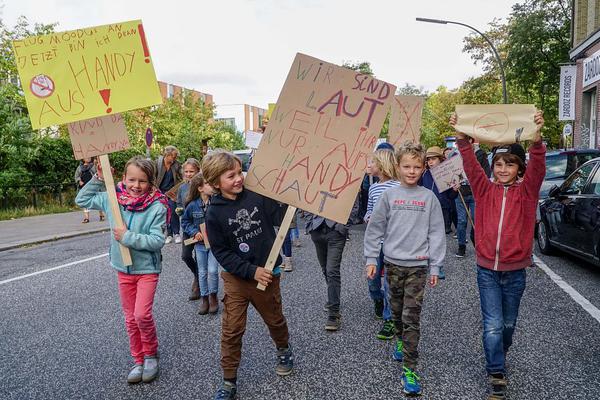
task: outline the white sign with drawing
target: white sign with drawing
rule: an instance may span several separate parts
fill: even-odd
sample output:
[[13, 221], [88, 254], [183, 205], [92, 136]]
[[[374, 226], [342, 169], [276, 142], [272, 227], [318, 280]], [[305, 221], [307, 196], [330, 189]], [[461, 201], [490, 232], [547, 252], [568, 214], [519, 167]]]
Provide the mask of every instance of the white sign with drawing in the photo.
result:
[[250, 131], [246, 131], [245, 134], [245, 145], [249, 148], [254, 149], [258, 149], [259, 146], [263, 136], [263, 134], [259, 132]]
[[440, 193], [452, 188], [452, 187], [465, 181], [466, 179], [466, 175], [464, 171], [462, 158], [458, 153], [443, 162], [432, 168], [431, 167], [431, 172], [436, 185]]

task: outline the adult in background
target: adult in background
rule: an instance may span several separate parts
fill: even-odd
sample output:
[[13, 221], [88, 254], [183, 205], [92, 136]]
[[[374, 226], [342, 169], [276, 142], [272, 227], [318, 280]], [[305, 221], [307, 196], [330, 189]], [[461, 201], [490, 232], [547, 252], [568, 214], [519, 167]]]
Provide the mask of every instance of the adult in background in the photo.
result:
[[[82, 188], [91, 180], [93, 176], [97, 171], [96, 163], [94, 158], [84, 158], [80, 163], [76, 170], [75, 175], [75, 182], [76, 182], [78, 191]], [[84, 218], [81, 223], [89, 223], [90, 221], [89, 209], [85, 208], [83, 210]], [[105, 217], [103, 212], [99, 209], [99, 220], [103, 221]]]
[[[181, 166], [177, 160], [179, 153], [178, 149], [174, 146], [166, 146], [163, 151], [163, 155], [159, 157], [156, 163], [156, 185], [162, 193], [166, 193], [171, 189], [182, 181], [182, 177]], [[168, 199], [168, 204], [171, 211], [171, 217], [170, 224], [167, 224], [167, 232], [166, 243], [171, 243], [175, 238], [175, 243], [181, 243], [180, 228], [180, 220], [175, 211], [177, 205], [175, 201]]]
[[[458, 225], [456, 205], [455, 201], [451, 201], [450, 204], [450, 218], [451, 222], [454, 226], [455, 232], [457, 229]], [[451, 147], [446, 147], [443, 151], [443, 155], [445, 160], [457, 154], [458, 154], [457, 150]], [[457, 237], [455, 234], [454, 236], [455, 240]]]

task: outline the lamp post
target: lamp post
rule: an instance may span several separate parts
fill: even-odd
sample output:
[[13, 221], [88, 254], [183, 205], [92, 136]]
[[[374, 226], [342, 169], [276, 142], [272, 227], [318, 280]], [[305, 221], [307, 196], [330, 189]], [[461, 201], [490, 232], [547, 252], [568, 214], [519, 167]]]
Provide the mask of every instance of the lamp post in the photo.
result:
[[454, 24], [463, 26], [468, 28], [474, 31], [483, 37], [492, 49], [500, 68], [503, 96], [503, 101], [506, 105], [508, 102], [505, 74], [503, 64], [495, 47], [489, 38], [481, 32], [475, 28], [469, 25], [459, 22], [443, 20], [436, 19], [422, 18], [417, 17], [416, 20], [420, 22], [434, 23], [441, 24]]

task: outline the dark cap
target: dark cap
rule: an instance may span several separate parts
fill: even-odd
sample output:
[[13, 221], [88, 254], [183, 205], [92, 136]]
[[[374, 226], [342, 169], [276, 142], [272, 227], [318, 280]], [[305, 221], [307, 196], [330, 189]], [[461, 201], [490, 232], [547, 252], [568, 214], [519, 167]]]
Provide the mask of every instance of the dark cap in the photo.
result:
[[391, 144], [387, 142], [381, 142], [376, 148], [376, 150], [387, 149], [393, 151], [394, 151], [394, 146]]
[[512, 154], [518, 156], [521, 160], [524, 166], [526, 163], [526, 154], [524, 149], [521, 145], [517, 143], [512, 143], [514, 144], [500, 146], [496, 147], [492, 150], [492, 161], [497, 155], [504, 154]]

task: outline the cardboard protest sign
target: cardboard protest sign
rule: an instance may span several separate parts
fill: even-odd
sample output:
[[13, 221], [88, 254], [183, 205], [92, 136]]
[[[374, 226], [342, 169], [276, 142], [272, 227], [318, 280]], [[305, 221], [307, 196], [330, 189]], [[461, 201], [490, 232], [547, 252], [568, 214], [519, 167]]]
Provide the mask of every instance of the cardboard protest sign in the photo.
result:
[[533, 140], [537, 127], [534, 121], [534, 117], [536, 110], [535, 105], [509, 104], [491, 104], [489, 105], [457, 105], [456, 108], [457, 119], [456, 130], [472, 137], [481, 143], [486, 143], [496, 145], [513, 143], [526, 140]]
[[388, 142], [395, 147], [402, 144], [407, 141], [412, 142], [416, 144], [420, 143], [421, 129], [421, 119], [425, 98], [420, 96], [412, 96], [396, 95], [391, 104], [388, 137]]
[[452, 188], [452, 187], [465, 181], [466, 179], [466, 175], [463, 168], [463, 161], [459, 153], [453, 156], [434, 167], [430, 170], [437, 188], [440, 193]]
[[250, 131], [246, 131], [245, 134], [245, 143], [246, 147], [253, 149], [257, 149], [259, 147], [263, 134], [259, 132]]
[[124, 121], [121, 114], [114, 114], [107, 116], [99, 117], [87, 120], [74, 122], [67, 124], [75, 159], [89, 158], [103, 154], [107, 154], [118, 151], [128, 149], [130, 145]]
[[395, 86], [361, 73], [340, 67], [300, 53], [295, 58], [245, 181], [245, 186], [251, 190], [280, 201], [342, 223], [346, 223], [365, 171], [368, 159], [373, 150], [395, 90]]
[[25, 38], [13, 42], [13, 50], [32, 125], [34, 129], [116, 113], [158, 104], [162, 102], [142, 24], [140, 20], [119, 23]]

